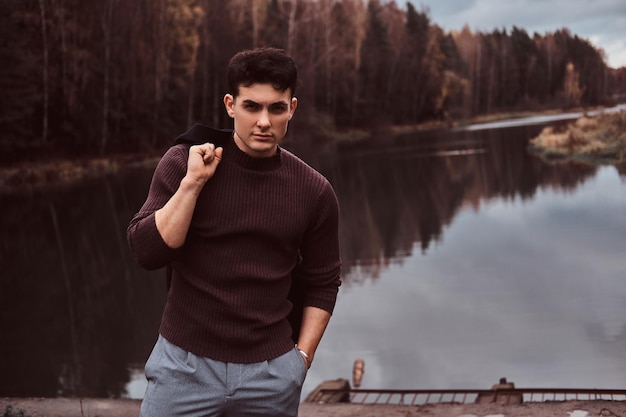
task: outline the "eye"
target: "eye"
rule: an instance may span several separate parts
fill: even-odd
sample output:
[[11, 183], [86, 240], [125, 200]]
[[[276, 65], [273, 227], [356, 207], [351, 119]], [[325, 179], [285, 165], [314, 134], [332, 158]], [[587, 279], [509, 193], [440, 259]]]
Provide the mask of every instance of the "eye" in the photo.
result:
[[286, 104], [280, 103], [278, 104], [274, 104], [270, 106], [269, 111], [274, 114], [281, 114], [285, 113], [288, 109]]
[[258, 103], [250, 102], [245, 102], [243, 106], [244, 108], [245, 109], [249, 111], [257, 111], [260, 109], [260, 105]]

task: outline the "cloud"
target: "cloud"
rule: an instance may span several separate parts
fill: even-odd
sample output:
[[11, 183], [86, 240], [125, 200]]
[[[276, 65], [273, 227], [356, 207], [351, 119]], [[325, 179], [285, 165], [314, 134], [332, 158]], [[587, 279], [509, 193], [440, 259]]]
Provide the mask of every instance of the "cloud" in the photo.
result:
[[498, 0], [477, 0], [468, 2], [461, 0], [449, 0], [444, 2], [436, 0], [428, 0], [420, 2], [413, 1], [419, 9], [422, 5], [429, 10], [432, 22], [448, 30], [460, 30], [467, 24], [472, 30], [489, 32], [498, 29], [510, 29], [514, 26], [527, 30], [531, 35], [536, 32], [542, 34], [567, 27], [572, 33], [588, 40], [595, 46], [604, 50], [607, 56], [607, 63], [613, 67], [626, 66], [626, 35], [623, 29], [626, 25], [626, 2], [622, 0], [597, 0], [591, 3], [585, 0], [513, 0], [505, 2]]

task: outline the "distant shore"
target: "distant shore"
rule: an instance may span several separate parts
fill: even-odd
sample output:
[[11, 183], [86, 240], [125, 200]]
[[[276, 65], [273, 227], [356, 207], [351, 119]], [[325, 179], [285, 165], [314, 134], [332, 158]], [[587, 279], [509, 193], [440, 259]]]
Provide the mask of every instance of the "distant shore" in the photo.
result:
[[[533, 150], [549, 159], [577, 158], [612, 163], [625, 163], [626, 111], [617, 113], [604, 114], [595, 118], [583, 117], [565, 131], [552, 127], [546, 128], [539, 137], [533, 139], [531, 146]], [[60, 159], [42, 160], [30, 163], [26, 162], [0, 168], [0, 193], [27, 192], [43, 187], [64, 185], [89, 178], [94, 178], [117, 172], [123, 169], [142, 166], [154, 167], [160, 158], [152, 156], [143, 159], [140, 155], [115, 155], [98, 158]], [[492, 114], [459, 121], [442, 121], [430, 122], [408, 126], [393, 126], [383, 130], [393, 135], [410, 133], [422, 131], [455, 128], [480, 123], [519, 119], [531, 116], [560, 114], [563, 110], [548, 110], [540, 112], [521, 112]], [[339, 142], [357, 142], [369, 136], [368, 131], [352, 131], [332, 134], [331, 140]], [[569, 111], [589, 111], [591, 109], [570, 109]]]

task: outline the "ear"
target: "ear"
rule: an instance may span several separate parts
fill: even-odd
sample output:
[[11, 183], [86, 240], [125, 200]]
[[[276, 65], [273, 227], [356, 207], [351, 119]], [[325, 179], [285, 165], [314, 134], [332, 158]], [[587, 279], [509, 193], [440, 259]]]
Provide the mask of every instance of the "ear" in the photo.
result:
[[224, 97], [223, 101], [228, 115], [230, 116], [228, 117], [234, 118], [234, 105], [235, 101], [233, 96], [230, 94], [226, 94]]
[[293, 117], [293, 113], [294, 114], [297, 107], [298, 101], [296, 97], [293, 97], [291, 101], [291, 105], [289, 117], [289, 121]]

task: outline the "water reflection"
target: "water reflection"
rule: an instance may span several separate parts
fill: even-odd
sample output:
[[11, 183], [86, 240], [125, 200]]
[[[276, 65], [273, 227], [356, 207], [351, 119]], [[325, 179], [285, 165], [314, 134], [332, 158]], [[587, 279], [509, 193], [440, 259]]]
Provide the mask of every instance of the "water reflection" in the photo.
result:
[[[526, 153], [527, 139], [536, 135], [536, 129], [523, 128], [503, 131], [463, 132], [443, 132], [397, 138], [393, 147], [361, 146], [341, 152], [333, 162], [332, 168], [322, 168], [336, 188], [342, 208], [342, 252], [348, 273], [353, 266], [358, 266], [361, 272], [365, 266], [367, 276], [377, 277], [380, 269], [386, 267], [390, 260], [410, 256], [417, 241], [421, 251], [426, 253], [431, 243], [441, 241], [444, 228], [450, 224], [460, 209], [470, 206], [477, 210], [493, 198], [509, 200], [519, 198], [523, 201], [532, 199], [540, 189], [548, 187], [554, 190], [571, 190], [595, 174], [596, 168], [585, 164], [573, 163], [548, 164]], [[354, 273], [347, 278], [354, 279]]]
[[352, 361], [358, 357], [365, 359], [366, 367], [362, 388], [450, 388], [487, 387], [503, 375], [525, 387], [620, 388], [626, 383], [624, 352], [626, 345], [626, 289], [623, 284], [626, 268], [623, 252], [626, 241], [626, 185], [613, 168], [603, 168], [596, 176], [574, 190], [555, 192], [549, 188], [538, 190], [533, 200], [496, 198], [483, 202], [479, 211], [468, 207], [461, 209], [443, 235], [444, 243], [431, 246], [427, 256], [415, 254], [392, 264], [381, 272], [378, 282], [368, 281], [345, 288], [326, 337], [316, 358], [321, 369], [312, 369], [307, 389], [331, 374], [349, 377]]
[[[626, 271], [619, 249], [625, 247], [624, 184], [603, 170], [574, 163], [548, 164], [526, 153], [526, 143], [542, 129], [538, 126], [508, 129], [427, 133], [339, 148], [331, 153], [302, 155], [329, 178], [338, 192], [342, 212], [341, 237], [345, 271], [344, 284], [333, 322], [305, 386], [305, 393], [321, 380], [350, 375], [352, 360], [363, 356], [367, 362], [363, 387], [414, 388], [487, 387], [504, 374], [485, 365], [484, 357], [507, 357], [519, 370], [530, 364], [527, 373], [541, 374], [543, 362], [568, 367], [585, 357], [581, 351], [554, 353], [554, 336], [565, 345], [577, 343], [604, 361], [607, 373], [624, 345], [624, 293], [613, 289]], [[146, 197], [151, 170], [138, 170], [72, 187], [27, 194], [0, 196], [0, 260], [3, 272], [0, 281], [0, 330], [4, 335], [0, 350], [0, 396], [123, 396], [138, 383], [136, 377], [154, 342], [165, 294], [162, 271], [144, 272], [131, 259], [125, 243], [125, 226]], [[560, 386], [569, 369], [561, 369], [557, 376], [543, 380]], [[617, 199], [605, 207], [607, 196]], [[536, 323], [554, 323], [553, 329]], [[598, 344], [590, 343], [591, 338], [605, 341]]]
[[2, 215], [0, 219], [0, 259], [2, 263], [0, 330], [4, 336], [0, 348], [0, 396], [42, 396], [75, 395], [108, 397], [121, 395], [128, 380], [127, 363], [145, 361], [145, 346], [153, 342], [164, 297], [164, 281], [156, 279], [137, 268], [127, 252], [124, 231], [129, 218], [146, 195], [145, 183], [150, 178], [144, 173], [134, 173], [126, 178], [107, 178], [67, 189], [57, 189], [38, 194], [2, 196]]

